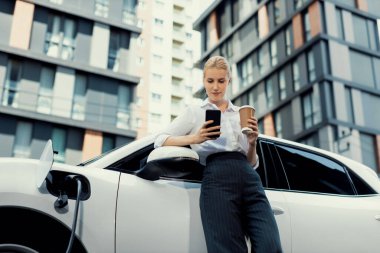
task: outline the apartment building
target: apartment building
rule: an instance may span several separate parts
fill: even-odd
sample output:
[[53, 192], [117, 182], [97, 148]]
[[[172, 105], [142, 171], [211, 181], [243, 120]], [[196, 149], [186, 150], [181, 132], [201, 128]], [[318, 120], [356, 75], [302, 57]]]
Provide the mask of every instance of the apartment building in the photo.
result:
[[[232, 63], [233, 79], [228, 91], [231, 99], [238, 105], [250, 104], [255, 106], [261, 133], [292, 140], [335, 152], [354, 159], [365, 164], [380, 174], [380, 114], [376, 112], [380, 109], [380, 52], [379, 37], [380, 1], [374, 0], [227, 0], [223, 1], [217, 0], [195, 21], [194, 28], [201, 32], [201, 57], [197, 65], [202, 67], [207, 58], [213, 55], [223, 55]], [[206, 94], [200, 87], [196, 95], [202, 97]]]
[[195, 72], [200, 70], [193, 70], [193, 62], [194, 57], [200, 50], [199, 43], [193, 43], [199, 39], [199, 32], [194, 33], [192, 26], [194, 19], [193, 0], [139, 0], [137, 13], [138, 19], [138, 25], [142, 30], [141, 34], [138, 41], [137, 56], [139, 58], [138, 65], [138, 74], [141, 78], [137, 91], [136, 109], [138, 133], [138, 138], [158, 131], [170, 123], [184, 108], [192, 100], [193, 86], [194, 83], [200, 80]]
[[139, 78], [136, 74], [136, 47], [141, 30], [137, 25], [136, 10], [137, 0], [2, 0], [0, 6], [0, 156], [9, 156], [38, 158], [47, 140], [52, 138], [54, 150], [59, 151], [54, 160], [71, 164], [77, 163], [134, 140], [137, 134], [132, 107]]

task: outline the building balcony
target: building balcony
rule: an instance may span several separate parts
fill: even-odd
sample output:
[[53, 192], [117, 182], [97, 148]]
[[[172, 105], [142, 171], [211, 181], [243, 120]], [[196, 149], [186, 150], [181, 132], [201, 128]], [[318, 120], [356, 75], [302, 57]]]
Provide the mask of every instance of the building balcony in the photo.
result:
[[186, 54], [185, 49], [179, 48], [173, 48], [172, 51], [172, 57], [176, 59], [178, 59], [182, 61], [186, 58]]
[[174, 0], [173, 3], [174, 5], [184, 8], [186, 7], [186, 2], [188, 1], [184, 0]]
[[180, 79], [184, 79], [185, 77], [185, 72], [183, 67], [179, 66], [174, 66], [173, 64], [172, 69], [172, 76], [177, 78]]
[[173, 40], [181, 42], [185, 42], [186, 40], [186, 34], [184, 30], [181, 30], [173, 29]]
[[185, 13], [184, 11], [178, 12], [180, 11], [174, 11], [173, 14], [173, 21], [177, 23], [185, 25], [184, 24], [186, 23], [186, 18]]

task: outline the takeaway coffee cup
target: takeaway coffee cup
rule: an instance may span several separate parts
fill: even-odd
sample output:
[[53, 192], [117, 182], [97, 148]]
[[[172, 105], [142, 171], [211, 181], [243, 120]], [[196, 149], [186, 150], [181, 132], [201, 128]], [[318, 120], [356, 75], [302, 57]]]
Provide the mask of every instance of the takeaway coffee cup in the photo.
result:
[[252, 132], [252, 129], [248, 127], [248, 119], [254, 116], [255, 110], [256, 109], [252, 106], [248, 105], [243, 105], [245, 106], [241, 106], [239, 110], [241, 126], [241, 132], [245, 134], [248, 134]]

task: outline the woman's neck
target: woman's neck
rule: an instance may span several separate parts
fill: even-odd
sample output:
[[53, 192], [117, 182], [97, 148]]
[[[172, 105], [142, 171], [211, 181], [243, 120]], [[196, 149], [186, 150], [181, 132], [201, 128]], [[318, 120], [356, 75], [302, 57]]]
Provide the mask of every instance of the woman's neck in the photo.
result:
[[215, 104], [221, 112], [223, 112], [227, 109], [228, 105], [229, 104], [227, 99], [223, 99], [223, 100], [215, 102], [212, 103]]

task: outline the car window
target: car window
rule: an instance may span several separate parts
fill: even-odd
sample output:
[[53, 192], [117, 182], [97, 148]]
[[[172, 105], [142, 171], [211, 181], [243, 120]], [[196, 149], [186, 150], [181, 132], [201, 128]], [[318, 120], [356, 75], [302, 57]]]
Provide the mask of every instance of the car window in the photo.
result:
[[352, 181], [355, 187], [356, 191], [358, 195], [364, 195], [377, 194], [368, 184], [355, 173], [353, 172], [349, 169], [347, 169], [347, 170]]
[[268, 142], [264, 141], [260, 141], [257, 147], [257, 151], [260, 156], [260, 166], [258, 169], [258, 173], [264, 175], [260, 175], [265, 188], [274, 189], [289, 189], [286, 179], [286, 177], [282, 167], [279, 161], [276, 150], [275, 151], [274, 145]]
[[311, 152], [282, 145], [275, 145], [279, 155], [289, 183], [290, 189], [298, 191], [309, 192], [333, 194], [350, 195], [355, 195], [354, 191], [348, 176], [344, 167], [336, 162], [323, 156]]
[[114, 163], [108, 166], [106, 169], [115, 170], [123, 172], [134, 172], [140, 169], [143, 164], [144, 163], [145, 163], [147, 158], [150, 153], [154, 148], [153, 144], [152, 144], [145, 147]]

